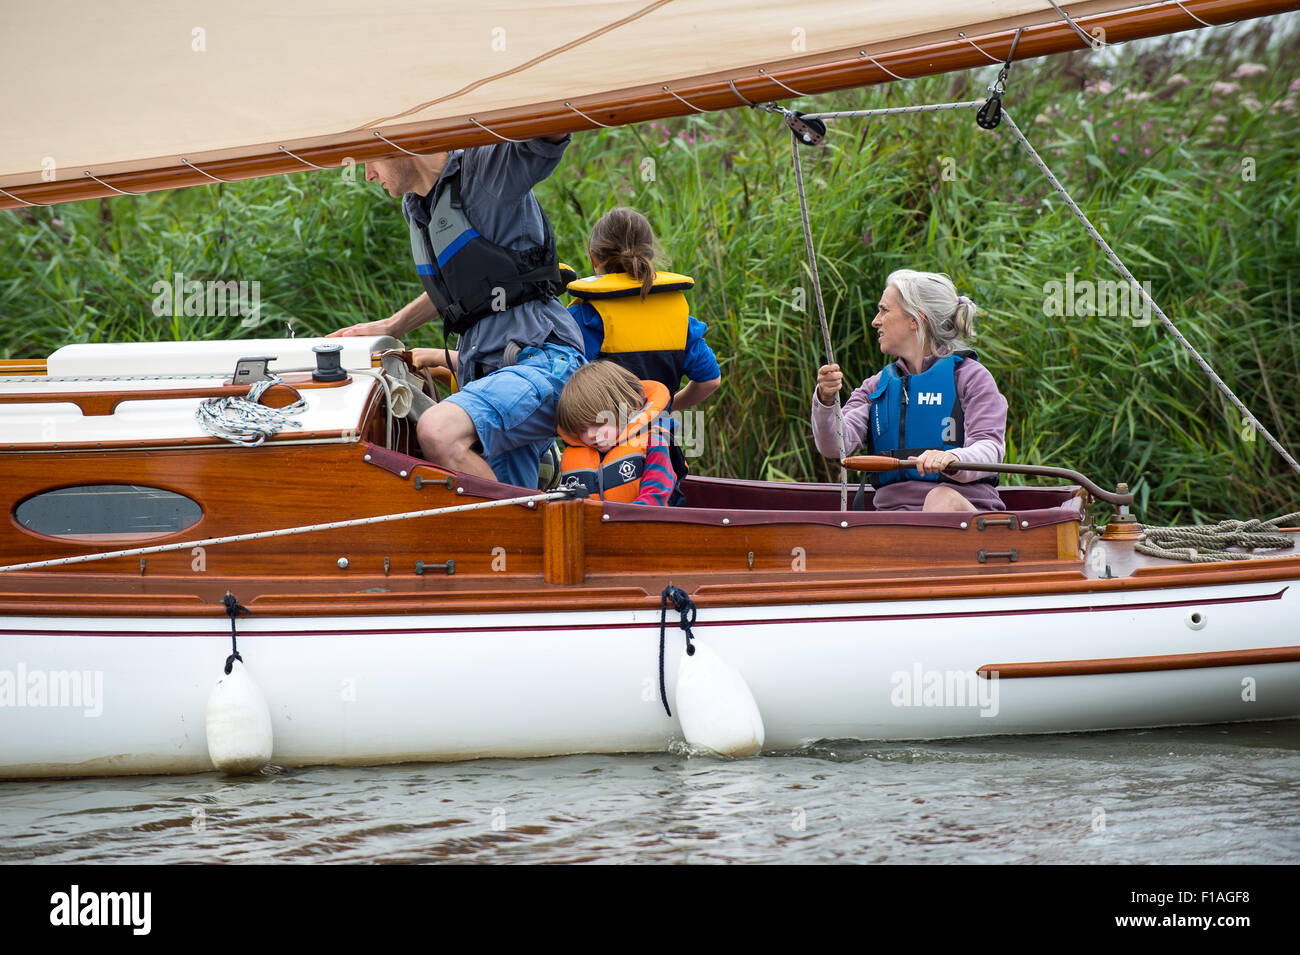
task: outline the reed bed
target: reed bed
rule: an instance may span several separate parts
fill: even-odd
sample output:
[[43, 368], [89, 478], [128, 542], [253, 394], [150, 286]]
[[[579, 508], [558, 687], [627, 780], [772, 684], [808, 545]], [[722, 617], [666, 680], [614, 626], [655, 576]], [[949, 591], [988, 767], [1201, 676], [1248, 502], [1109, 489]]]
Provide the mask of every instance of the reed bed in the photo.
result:
[[[1153, 315], [1051, 313], [1049, 283], [1098, 283], [1119, 278], [1005, 130], [978, 130], [972, 114], [954, 112], [876, 120], [835, 120], [825, 147], [800, 151], [835, 356], [855, 385], [883, 364], [870, 323], [886, 274], [902, 266], [945, 272], [981, 306], [976, 347], [1009, 401], [1008, 460], [1077, 467], [1105, 483], [1130, 482], [1144, 521], [1183, 522], [1295, 510], [1300, 480], [1241, 420]], [[1295, 40], [1269, 44], [1266, 23], [1249, 34], [1226, 34], [1193, 57], [1179, 41], [1110, 60], [1079, 54], [1015, 66], [1006, 102], [1021, 127], [1155, 300], [1262, 421], [1294, 453], [1300, 450], [1300, 348], [1292, 305], [1300, 272], [1300, 74]], [[246, 337], [316, 334], [387, 315], [419, 292], [397, 203], [365, 180], [360, 169], [317, 173], [0, 214], [0, 354], [38, 357], [70, 342]], [[578, 134], [555, 175], [536, 190], [555, 226], [562, 257], [583, 271], [588, 229], [613, 204], [634, 205], [656, 225], [667, 265], [697, 278], [692, 304], [723, 367], [724, 387], [705, 406], [706, 454], [693, 463], [697, 473], [769, 479], [826, 480], [837, 472], [811, 445], [808, 401], [823, 354], [791, 172], [789, 138], [776, 115], [746, 109]], [[187, 279], [260, 282], [260, 311], [255, 324], [216, 315], [154, 314], [155, 282], [171, 283], [178, 272]], [[993, 69], [855, 91], [791, 104], [809, 112], [979, 98]], [[412, 335], [412, 346], [441, 343], [433, 326]]]

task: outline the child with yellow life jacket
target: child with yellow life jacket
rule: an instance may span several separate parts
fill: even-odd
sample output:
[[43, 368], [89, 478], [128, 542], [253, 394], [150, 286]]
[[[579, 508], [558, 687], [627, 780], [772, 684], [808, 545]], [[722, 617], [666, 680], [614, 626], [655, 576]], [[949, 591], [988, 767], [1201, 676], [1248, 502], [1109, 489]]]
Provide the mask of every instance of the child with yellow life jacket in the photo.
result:
[[556, 414], [557, 430], [567, 446], [561, 458], [561, 485], [587, 488], [590, 497], [611, 501], [658, 505], [677, 504], [682, 498], [671, 454], [673, 445], [672, 420], [663, 414], [670, 400], [667, 388], [658, 381], [637, 379], [630, 371], [610, 361], [597, 361], [578, 368], [566, 384], [558, 400]]
[[[692, 277], [654, 269], [655, 237], [648, 220], [633, 209], [619, 206], [602, 217], [593, 228], [588, 249], [595, 275], [568, 282], [567, 289], [576, 300], [568, 307], [583, 334], [586, 360], [608, 359], [628, 369], [639, 379], [656, 381], [668, 388], [670, 408], [681, 410], [702, 402], [719, 386], [721, 378], [717, 360], [704, 338], [708, 326], [690, 315], [684, 292], [694, 286]], [[684, 388], [680, 385], [684, 376], [691, 380]]]

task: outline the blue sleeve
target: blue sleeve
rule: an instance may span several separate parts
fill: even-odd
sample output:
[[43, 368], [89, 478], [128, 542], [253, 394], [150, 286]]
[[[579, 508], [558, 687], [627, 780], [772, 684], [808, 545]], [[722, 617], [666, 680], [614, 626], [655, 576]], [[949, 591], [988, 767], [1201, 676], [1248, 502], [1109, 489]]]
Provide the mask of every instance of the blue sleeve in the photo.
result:
[[577, 301], [568, 306], [568, 310], [572, 315], [580, 328], [583, 336], [585, 357], [587, 361], [595, 361], [603, 345], [604, 332], [603, 323], [597, 310], [586, 301]]
[[704, 339], [708, 325], [692, 316], [689, 320], [684, 369], [685, 374], [694, 382], [710, 381], [721, 376], [719, 365], [713, 352]]
[[499, 143], [466, 150], [461, 160], [476, 189], [484, 189], [499, 201], [510, 202], [521, 200], [537, 184], [550, 176], [557, 166], [571, 139], [567, 137], [557, 144], [541, 138], [519, 142]]

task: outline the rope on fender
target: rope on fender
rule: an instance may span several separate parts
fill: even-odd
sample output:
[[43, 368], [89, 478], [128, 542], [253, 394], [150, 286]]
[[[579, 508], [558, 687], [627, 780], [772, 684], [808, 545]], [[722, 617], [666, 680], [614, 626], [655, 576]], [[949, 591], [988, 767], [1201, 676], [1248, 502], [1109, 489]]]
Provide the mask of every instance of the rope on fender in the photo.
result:
[[666, 614], [670, 599], [679, 614], [679, 627], [685, 634], [687, 655], [694, 655], [695, 650], [692, 644], [693, 636], [692, 627], [696, 619], [697, 610], [690, 597], [681, 589], [669, 583], [661, 595], [661, 616], [659, 642], [659, 685], [662, 703], [668, 717], [672, 716], [667, 699], [665, 677], [665, 662]]
[[231, 623], [231, 629], [232, 651], [225, 661], [224, 671], [227, 675], [231, 673], [234, 661], [239, 660], [242, 664], [243, 660], [237, 649], [236, 638], [236, 619], [239, 614], [251, 615], [251, 611], [239, 604], [233, 594], [228, 591], [222, 599]]

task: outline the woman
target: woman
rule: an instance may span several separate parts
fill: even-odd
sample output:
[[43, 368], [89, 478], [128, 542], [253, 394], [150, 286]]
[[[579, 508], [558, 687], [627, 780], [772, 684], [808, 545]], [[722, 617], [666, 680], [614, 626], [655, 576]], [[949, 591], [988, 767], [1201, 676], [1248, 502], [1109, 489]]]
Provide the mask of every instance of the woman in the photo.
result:
[[[845, 452], [864, 446], [872, 454], [918, 459], [917, 468], [872, 475], [875, 509], [945, 511], [1004, 510], [996, 489], [996, 476], [972, 471], [942, 472], [953, 461], [1000, 463], [1004, 454], [1007, 405], [992, 377], [969, 348], [976, 308], [970, 299], [958, 296], [950, 279], [942, 274], [900, 270], [890, 274], [874, 320], [882, 351], [899, 359], [856, 389], [842, 410]], [[844, 381], [838, 365], [821, 366], [812, 403], [812, 422], [817, 450], [830, 457], [838, 457], [834, 404]]]

